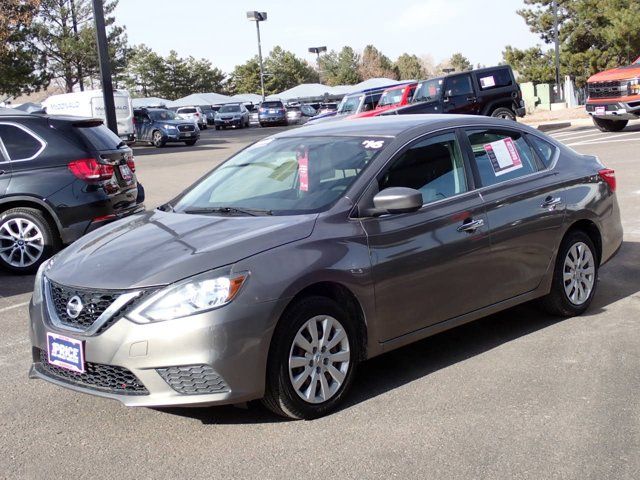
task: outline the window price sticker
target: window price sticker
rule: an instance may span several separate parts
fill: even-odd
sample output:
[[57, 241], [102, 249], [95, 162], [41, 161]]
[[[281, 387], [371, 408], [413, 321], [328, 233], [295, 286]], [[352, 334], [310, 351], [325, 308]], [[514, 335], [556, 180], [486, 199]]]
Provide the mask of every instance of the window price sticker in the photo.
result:
[[309, 180], [308, 157], [308, 149], [305, 148], [297, 152], [298, 171], [299, 177], [299, 190], [305, 192], [309, 191]]
[[496, 85], [495, 80], [493, 76], [487, 76], [489, 77], [484, 77], [480, 78], [480, 83], [482, 88], [488, 88], [493, 87]]
[[511, 138], [507, 137], [507, 138], [484, 145], [483, 147], [489, 158], [495, 175], [500, 176], [523, 167], [522, 162], [514, 142]]

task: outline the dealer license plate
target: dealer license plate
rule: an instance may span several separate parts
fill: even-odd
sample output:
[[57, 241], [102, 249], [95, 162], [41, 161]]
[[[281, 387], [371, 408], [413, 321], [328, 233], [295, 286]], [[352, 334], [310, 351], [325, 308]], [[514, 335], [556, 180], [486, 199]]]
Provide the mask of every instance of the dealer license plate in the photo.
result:
[[606, 111], [606, 107], [602, 106], [599, 106], [595, 107], [595, 114], [598, 115], [605, 115]]
[[133, 178], [133, 174], [131, 170], [128, 165], [120, 165], [119, 167], [122, 177], [126, 182], [130, 182]]
[[53, 365], [78, 373], [84, 373], [85, 369], [84, 358], [84, 345], [82, 341], [78, 340], [54, 333], [47, 332], [47, 344], [48, 362]]

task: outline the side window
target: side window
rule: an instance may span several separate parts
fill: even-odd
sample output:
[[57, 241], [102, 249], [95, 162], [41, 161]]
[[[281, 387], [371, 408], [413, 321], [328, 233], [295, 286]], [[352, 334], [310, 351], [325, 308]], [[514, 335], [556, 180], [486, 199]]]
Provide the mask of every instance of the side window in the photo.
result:
[[37, 155], [43, 146], [41, 142], [31, 134], [20, 128], [13, 125], [4, 124], [0, 124], [0, 137], [5, 146], [11, 160], [22, 160], [29, 159]]
[[471, 76], [467, 74], [468, 75], [462, 75], [451, 77], [446, 80], [445, 89], [445, 95], [450, 97], [454, 96], [458, 96], [467, 95], [473, 93], [473, 89], [471, 81]]
[[488, 186], [536, 172], [538, 168], [531, 149], [520, 132], [492, 129], [483, 129], [481, 130], [468, 130], [467, 134], [472, 147], [475, 160], [479, 173], [482, 186]]
[[478, 82], [482, 91], [511, 86], [513, 82], [511, 75], [507, 68], [486, 71], [478, 74]]
[[554, 157], [556, 150], [555, 146], [543, 140], [538, 137], [532, 135], [528, 135], [531, 145], [542, 161], [546, 168], [550, 167]]
[[450, 133], [420, 141], [412, 146], [393, 162], [391, 166], [379, 181], [379, 190], [391, 187], [407, 187], [421, 191], [424, 204], [450, 197], [467, 191], [467, 185], [462, 154], [454, 133]]

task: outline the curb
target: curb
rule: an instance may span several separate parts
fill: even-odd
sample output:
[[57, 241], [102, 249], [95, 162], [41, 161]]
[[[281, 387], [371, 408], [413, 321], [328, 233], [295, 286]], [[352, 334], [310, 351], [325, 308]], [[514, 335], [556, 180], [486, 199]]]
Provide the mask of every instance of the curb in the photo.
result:
[[572, 126], [572, 122], [556, 122], [554, 123], [538, 124], [537, 129], [543, 132], [546, 132], [554, 130], [559, 129], [570, 127]]

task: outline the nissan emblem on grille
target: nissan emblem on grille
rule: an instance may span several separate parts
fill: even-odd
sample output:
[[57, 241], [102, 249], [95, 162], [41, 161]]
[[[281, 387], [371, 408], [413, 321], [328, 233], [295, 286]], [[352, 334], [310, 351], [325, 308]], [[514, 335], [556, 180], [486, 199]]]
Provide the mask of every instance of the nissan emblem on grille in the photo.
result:
[[67, 315], [71, 318], [76, 319], [80, 314], [82, 312], [83, 306], [82, 300], [76, 295], [69, 299], [66, 309]]

